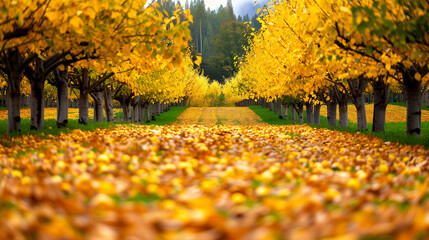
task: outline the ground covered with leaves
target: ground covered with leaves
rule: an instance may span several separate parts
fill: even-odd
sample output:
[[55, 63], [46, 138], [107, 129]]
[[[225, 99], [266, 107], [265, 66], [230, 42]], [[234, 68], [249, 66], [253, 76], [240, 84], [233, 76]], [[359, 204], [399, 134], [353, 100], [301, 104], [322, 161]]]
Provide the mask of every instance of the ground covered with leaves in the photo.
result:
[[[388, 104], [386, 110], [386, 123], [393, 123], [406, 122], [406, 107], [392, 104]], [[349, 104], [348, 107], [348, 111], [349, 121], [354, 122], [352, 123], [357, 123], [357, 113], [355, 105]], [[374, 104], [365, 104], [366, 114], [367, 123], [371, 123], [373, 120], [373, 116]], [[421, 122], [425, 122], [429, 121], [429, 111], [422, 109], [421, 112]], [[327, 105], [322, 105], [320, 114], [323, 116], [327, 116]], [[337, 119], [339, 119], [339, 115], [337, 112]]]
[[175, 124], [180, 125], [201, 125], [205, 126], [224, 125], [267, 125], [262, 122], [261, 118], [253, 112], [253, 111], [246, 107], [190, 107], [183, 112], [177, 119]]
[[322, 238], [357, 239], [379, 238], [388, 239], [424, 239], [429, 237], [429, 192], [428, 187], [429, 151], [419, 146], [401, 146], [383, 141], [375, 137], [300, 126], [136, 126], [132, 125], [86, 132], [79, 130], [48, 139], [42, 139], [37, 136], [21, 136], [0, 146], [0, 239], [260, 239], [318, 239]]

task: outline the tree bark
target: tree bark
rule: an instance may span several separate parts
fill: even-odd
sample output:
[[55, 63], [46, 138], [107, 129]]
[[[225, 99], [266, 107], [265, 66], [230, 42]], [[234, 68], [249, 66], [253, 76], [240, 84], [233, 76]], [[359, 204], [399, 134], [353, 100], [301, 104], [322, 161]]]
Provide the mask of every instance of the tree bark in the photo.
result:
[[150, 111], [150, 104], [147, 104], [146, 107], [146, 121], [148, 124], [151, 120]]
[[154, 105], [154, 115], [159, 116], [161, 112], [161, 104], [160, 102], [156, 102]]
[[68, 108], [69, 104], [68, 93], [68, 67], [66, 66], [64, 71], [60, 71], [57, 67], [54, 71], [54, 75], [56, 80], [57, 94], [57, 128], [66, 127], [68, 126]]
[[361, 131], [365, 131], [369, 128], [367, 128], [367, 124], [365, 106], [365, 99], [363, 94], [366, 87], [368, 83], [368, 79], [362, 76], [352, 80], [347, 80], [351, 93], [351, 98], [356, 108], [357, 112], [358, 130]]
[[125, 122], [129, 122], [131, 119], [131, 105], [128, 103], [122, 103], [123, 115], [123, 121]]
[[278, 100], [279, 112], [279, 118], [282, 119], [283, 119], [284, 112], [283, 111], [282, 103], [279, 101]]
[[374, 106], [373, 117], [373, 124], [372, 131], [375, 132], [384, 132], [385, 130], [385, 124], [386, 110], [388, 103], [389, 92], [390, 86], [384, 82], [384, 77], [379, 77], [379, 78], [373, 81]]
[[6, 102], [8, 110], [8, 132], [16, 131], [21, 132], [20, 104], [20, 93], [21, 95], [20, 86], [23, 77], [21, 72], [24, 70], [22, 65], [24, 60], [21, 55], [21, 54], [17, 48], [16, 49], [7, 50], [7, 59], [6, 68], [8, 71], [6, 72], [7, 76], [7, 81], [8, 85], [7, 90]]
[[153, 121], [156, 121], [156, 103], [155, 103], [151, 105], [152, 109], [152, 115], [151, 118], [152, 116], [151, 120]]
[[93, 98], [94, 102], [94, 122], [103, 122], [103, 103], [104, 89], [102, 88], [98, 88], [100, 89], [97, 89], [91, 93], [91, 97]]
[[296, 124], [296, 113], [295, 104], [292, 104], [292, 123], [295, 124]]
[[139, 121], [140, 123], [144, 123], [145, 122], [144, 119], [145, 121], [144, 117], [145, 117], [144, 111], [144, 107], [142, 103], [141, 102], [138, 104], [139, 110], [139, 116], [140, 114]]
[[6, 100], [5, 102], [6, 96], [6, 87], [2, 87], [1, 90], [1, 107], [5, 107], [5, 104]]
[[304, 119], [303, 114], [304, 105], [303, 103], [299, 103], [298, 105], [298, 109], [299, 123], [302, 124], [304, 123]]
[[339, 105], [339, 123], [340, 127], [344, 128], [348, 127], [348, 103], [346, 102], [340, 102]]
[[320, 124], [320, 114], [321, 104], [318, 104], [314, 105], [314, 119], [313, 117], [314, 124]]
[[309, 124], [314, 124], [313, 117], [313, 105], [310, 103], [306, 103], [306, 105], [305, 103], [306, 107], [307, 123]]
[[338, 105], [339, 107], [339, 123], [340, 127], [344, 128], [348, 127], [348, 105], [349, 99], [350, 99], [348, 94], [344, 92], [340, 91], [340, 89], [336, 86], [335, 85], [332, 89], [332, 93], [334, 94], [335, 101]]
[[337, 122], [337, 103], [332, 101], [328, 101], [327, 104], [327, 112], [328, 126], [336, 126]]
[[[8, 111], [8, 132], [16, 131], [20, 132], [21, 130], [20, 105], [20, 87], [19, 85], [12, 88], [9, 85], [7, 92], [6, 100]], [[9, 77], [10, 79], [10, 74]]]
[[89, 99], [89, 81], [88, 70], [87, 68], [83, 68], [82, 73], [82, 77], [80, 86], [79, 107], [79, 118], [78, 123], [88, 125], [89, 121], [88, 109], [89, 103], [88, 105]]
[[358, 130], [361, 131], [361, 130], [365, 131], [367, 130], [367, 126], [366, 113], [365, 107], [364, 96], [363, 95], [357, 98], [356, 99], [356, 108], [357, 112]]
[[109, 122], [113, 121], [114, 120], [113, 105], [113, 90], [111, 87], [107, 86], [105, 86], [104, 91], [104, 104], [106, 117], [106, 121]]
[[139, 121], [139, 117], [140, 117], [138, 104], [134, 104], [136, 105], [132, 105], [133, 112], [132, 113], [132, 120], [134, 123], [138, 123]]
[[38, 78], [30, 80], [31, 86], [31, 110], [30, 130], [42, 130], [44, 126], [44, 90], [45, 78], [44, 78], [40, 76]]
[[421, 103], [422, 89], [421, 82], [416, 80], [414, 77], [416, 72], [415, 70], [406, 69], [402, 70], [403, 80], [403, 85], [405, 92], [405, 98], [407, 110], [407, 134], [417, 136], [415, 137], [420, 137], [421, 133]]
[[140, 114], [139, 111], [139, 105], [140, 97], [134, 97], [132, 101], [132, 110], [133, 108], [132, 120], [134, 123], [138, 123], [139, 121]]
[[287, 103], [283, 104], [284, 106], [284, 112], [283, 119], [286, 120], [287, 120], [288, 116], [288, 104]]

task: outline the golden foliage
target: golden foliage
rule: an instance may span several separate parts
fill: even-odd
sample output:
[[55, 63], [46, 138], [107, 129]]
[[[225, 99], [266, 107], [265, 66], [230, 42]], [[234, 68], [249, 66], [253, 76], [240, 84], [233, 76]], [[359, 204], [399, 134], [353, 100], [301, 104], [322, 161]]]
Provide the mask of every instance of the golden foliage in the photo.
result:
[[216, 126], [212, 127], [178, 126], [123, 126], [113, 129], [99, 129], [94, 132], [75, 130], [69, 134], [47, 139], [36, 136], [21, 136], [0, 144], [0, 239], [22, 239], [28, 236], [40, 239], [130, 239], [279, 239], [315, 239], [330, 238], [355, 239], [378, 236], [394, 236], [400, 239], [411, 239], [427, 235], [429, 212], [429, 151], [419, 146], [401, 146], [383, 141], [373, 136], [296, 126]]

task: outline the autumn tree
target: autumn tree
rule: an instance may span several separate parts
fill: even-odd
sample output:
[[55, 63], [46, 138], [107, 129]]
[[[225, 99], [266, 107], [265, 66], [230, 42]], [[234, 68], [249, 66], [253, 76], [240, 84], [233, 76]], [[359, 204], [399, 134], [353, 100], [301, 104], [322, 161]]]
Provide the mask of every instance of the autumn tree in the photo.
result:
[[222, 70], [225, 78], [229, 78], [238, 72], [238, 67], [236, 61], [237, 57], [242, 57], [245, 53], [245, 49], [249, 44], [249, 39], [251, 31], [250, 27], [243, 23], [235, 21], [222, 25], [220, 32], [215, 36], [214, 45], [214, 52], [217, 53], [210, 58], [210, 63]]
[[[8, 77], [8, 88], [10, 100], [9, 105], [9, 130], [19, 130], [20, 126], [19, 107], [19, 87], [24, 71], [32, 84], [33, 90], [33, 102], [32, 113], [34, 112], [32, 127], [39, 129], [43, 128], [43, 96], [43, 86], [47, 75], [59, 66], [63, 66], [61, 71], [67, 70], [67, 65], [72, 64], [84, 59], [89, 60], [96, 59], [97, 63], [89, 62], [84, 64], [98, 72], [115, 72], [111, 67], [126, 61], [145, 66], [142, 56], [148, 55], [152, 56], [163, 55], [166, 63], [177, 64], [183, 59], [181, 55], [186, 49], [189, 38], [188, 21], [172, 22], [173, 18], [177, 20], [179, 10], [176, 10], [171, 18], [166, 16], [151, 6], [144, 8], [145, 1], [129, 1], [123, 2], [114, 0], [107, 2], [98, 2], [94, 3], [90, 1], [68, 2], [64, 1], [26, 1], [16, 6], [20, 7], [2, 12], [4, 33], [0, 39], [3, 46], [2, 51], [1, 69]], [[15, 5], [17, 1], [4, 3], [4, 9], [9, 9], [10, 5]], [[188, 12], [184, 11], [184, 15], [192, 20]], [[150, 57], [145, 59], [150, 62]], [[58, 93], [67, 92], [63, 90]]]

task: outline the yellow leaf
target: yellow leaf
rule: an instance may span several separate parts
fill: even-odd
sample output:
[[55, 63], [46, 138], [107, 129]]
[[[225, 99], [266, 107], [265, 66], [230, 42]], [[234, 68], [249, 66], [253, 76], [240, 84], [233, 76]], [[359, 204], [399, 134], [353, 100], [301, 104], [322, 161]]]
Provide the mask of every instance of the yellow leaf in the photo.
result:
[[391, 69], [391, 65], [390, 64], [386, 64], [386, 70], [390, 71]]
[[70, 24], [75, 31], [80, 34], [84, 33], [83, 32], [83, 22], [81, 18], [77, 16], [75, 16], [70, 19]]
[[425, 82], [429, 80], [429, 73], [427, 73], [422, 79], [423, 82]]
[[57, 16], [58, 18], [58, 16], [57, 12], [49, 11], [45, 13], [45, 16], [49, 19], [47, 20], [53, 21]]
[[414, 76], [417, 81], [420, 81], [421, 79], [421, 74], [420, 73], [416, 73]]
[[198, 58], [193, 62], [197, 65], [200, 66], [200, 65], [202, 61], [202, 57], [200, 56], [195, 57]]
[[350, 9], [343, 6], [341, 6], [340, 9], [340, 11], [346, 13], [350, 13], [351, 12]]

